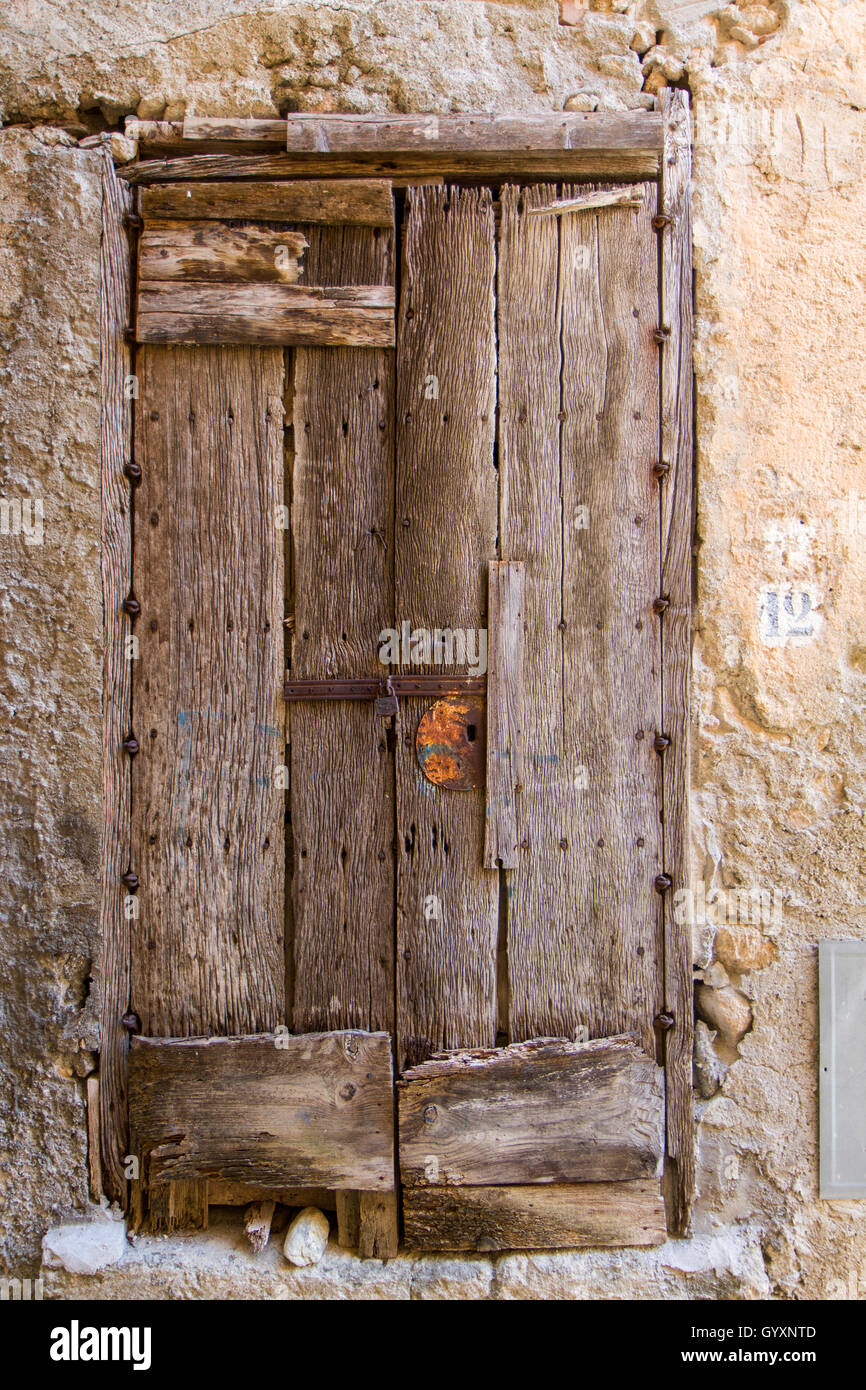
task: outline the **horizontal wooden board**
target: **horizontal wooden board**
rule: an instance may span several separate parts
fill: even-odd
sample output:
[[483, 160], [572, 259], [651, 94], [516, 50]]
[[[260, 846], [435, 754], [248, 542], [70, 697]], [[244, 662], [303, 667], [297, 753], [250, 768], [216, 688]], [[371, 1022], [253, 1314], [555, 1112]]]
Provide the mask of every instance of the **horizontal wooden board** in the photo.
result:
[[656, 1175], [660, 1170], [664, 1120], [663, 1071], [627, 1035], [580, 1044], [544, 1038], [495, 1050], [443, 1054], [406, 1072], [398, 1086], [400, 1164], [403, 1183], [410, 1186], [564, 1183], [591, 1181], [619, 1181]]
[[299, 180], [291, 182], [215, 182], [172, 185], [145, 189], [142, 195], [143, 218], [170, 218], [270, 221], [340, 225], [392, 226], [394, 217], [390, 182], [386, 179]]
[[505, 153], [585, 149], [660, 150], [662, 138], [660, 119], [649, 113], [558, 113], [535, 115], [500, 115], [481, 113], [442, 115], [321, 115], [314, 113], [287, 117], [287, 149], [291, 152], [339, 153], [386, 152], [390, 155], [417, 152]]
[[139, 279], [145, 281], [215, 281], [222, 282], [265, 281], [287, 284], [297, 282], [299, 274], [299, 261], [308, 242], [299, 231], [279, 231], [269, 226], [227, 224], [214, 221], [154, 220], [146, 225], [139, 242]]
[[664, 1208], [657, 1178], [625, 1182], [537, 1186], [485, 1186], [405, 1189], [403, 1203], [405, 1244], [411, 1249], [480, 1251], [554, 1249], [607, 1246], [654, 1246], [666, 1240]]
[[657, 177], [660, 161], [657, 148], [594, 147], [536, 151], [531, 149], [489, 153], [485, 151], [450, 151], [442, 147], [395, 154], [316, 154], [299, 152], [252, 155], [220, 152], [182, 154], [175, 158], [149, 159], [119, 167], [118, 176], [134, 184], [153, 185], [174, 181], [215, 180], [347, 178], [388, 179], [395, 186], [428, 181], [431, 174], [454, 180], [498, 182], [503, 179], [538, 180], [644, 179]]
[[135, 337], [140, 342], [162, 343], [388, 347], [394, 345], [394, 290], [389, 286], [320, 287], [304, 285], [246, 284], [219, 284], [196, 281], [169, 283], [151, 280], [139, 282]]
[[165, 1039], [138, 1037], [132, 1040], [129, 1068], [130, 1151], [140, 1159], [142, 1174], [150, 1187], [170, 1180], [203, 1178], [268, 1187], [314, 1187], [389, 1190], [393, 1188], [393, 1110], [390, 1035], [347, 1031], [323, 1034], [285, 1035], [264, 1034], [232, 1038]]

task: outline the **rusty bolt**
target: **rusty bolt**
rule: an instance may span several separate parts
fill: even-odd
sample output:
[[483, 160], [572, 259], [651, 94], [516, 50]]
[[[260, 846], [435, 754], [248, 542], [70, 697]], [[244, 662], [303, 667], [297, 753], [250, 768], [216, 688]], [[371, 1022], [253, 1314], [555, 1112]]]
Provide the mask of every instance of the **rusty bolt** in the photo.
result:
[[664, 1033], [670, 1030], [674, 1025], [675, 1019], [671, 1013], [664, 1011], [656, 1015], [653, 1021], [654, 1028], [660, 1033]]
[[652, 605], [653, 612], [657, 614], [663, 614], [670, 605], [670, 601], [667, 597], [661, 596], [654, 599]]
[[139, 229], [143, 226], [142, 219], [139, 215], [128, 212], [123, 215], [123, 225], [129, 229]]
[[123, 330], [123, 338], [126, 343], [130, 345], [135, 345], [137, 342], [137, 336], [135, 328], [130, 325]]
[[435, 1123], [438, 1117], [436, 1106], [431, 1104], [431, 1105], [426, 1106], [423, 1112], [423, 1117], [425, 1124], [431, 1125]]
[[565, 619], [561, 619], [557, 625], [559, 630], [563, 632], [567, 630], [567, 623]]
[[663, 327], [658, 327], [653, 332], [654, 341], [659, 344], [665, 343], [670, 337], [670, 332], [669, 328]]
[[672, 221], [669, 215], [659, 214], [652, 218], [651, 224], [654, 230], [661, 231], [667, 226], [671, 225]]
[[134, 872], [130, 870], [122, 876], [122, 881], [125, 885], [130, 893], [135, 893], [139, 886], [139, 881], [138, 877]]
[[672, 879], [667, 873], [659, 873], [654, 880], [654, 884], [656, 891], [663, 895], [672, 885]]
[[136, 462], [130, 461], [124, 465], [123, 469], [124, 473], [134, 486], [141, 482], [142, 474], [141, 467]]
[[657, 734], [654, 739], [653, 746], [657, 753], [662, 754], [670, 746], [671, 740], [669, 736], [664, 734]]
[[131, 757], [135, 757], [139, 750], [139, 744], [133, 733], [131, 733], [122, 743], [123, 750]]
[[141, 608], [139, 603], [131, 593], [122, 603], [122, 610], [132, 617], [140, 615]]
[[668, 462], [659, 460], [655, 463], [652, 470], [654, 476], [659, 480], [665, 476], [670, 470], [670, 465]]
[[341, 1089], [339, 1094], [342, 1099], [346, 1101], [350, 1101], [356, 1093], [356, 1087], [348, 1081]]
[[134, 1011], [129, 1011], [122, 1016], [121, 1023], [129, 1032], [135, 1034], [140, 1033], [141, 1029], [141, 1024], [139, 1016]]
[[564, 836], [559, 843], [561, 850], [568, 850], [568, 841]]

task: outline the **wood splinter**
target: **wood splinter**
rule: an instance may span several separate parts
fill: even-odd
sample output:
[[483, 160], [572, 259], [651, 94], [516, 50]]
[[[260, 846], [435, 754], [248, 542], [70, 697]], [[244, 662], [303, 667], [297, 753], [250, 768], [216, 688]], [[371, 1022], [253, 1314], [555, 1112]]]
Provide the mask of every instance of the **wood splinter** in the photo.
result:
[[273, 1200], [254, 1201], [244, 1212], [244, 1231], [254, 1254], [259, 1254], [266, 1248], [268, 1243], [276, 1204]]

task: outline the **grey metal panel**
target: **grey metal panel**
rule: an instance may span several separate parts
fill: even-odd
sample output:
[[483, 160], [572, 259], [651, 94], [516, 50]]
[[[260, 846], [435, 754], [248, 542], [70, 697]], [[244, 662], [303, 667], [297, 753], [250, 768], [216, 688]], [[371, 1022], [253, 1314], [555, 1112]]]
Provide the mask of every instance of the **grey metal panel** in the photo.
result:
[[866, 941], [845, 940], [819, 943], [820, 1050], [819, 1077], [820, 1113], [820, 1197], [825, 1198], [866, 1198]]

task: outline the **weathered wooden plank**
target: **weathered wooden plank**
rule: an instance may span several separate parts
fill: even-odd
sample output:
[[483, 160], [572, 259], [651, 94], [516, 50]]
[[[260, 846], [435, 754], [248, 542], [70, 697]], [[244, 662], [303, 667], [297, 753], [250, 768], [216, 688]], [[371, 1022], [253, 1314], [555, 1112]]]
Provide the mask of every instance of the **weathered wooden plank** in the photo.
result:
[[244, 1226], [245, 1234], [254, 1253], [261, 1253], [267, 1246], [270, 1236], [271, 1226], [275, 1209], [275, 1202], [272, 1198], [253, 1202], [244, 1213]]
[[391, 1039], [384, 1033], [345, 1032], [307, 1035], [259, 1034], [250, 1037], [179, 1039], [134, 1038], [130, 1053], [130, 1139], [151, 1187], [171, 1180], [210, 1178], [273, 1187], [296, 1186], [388, 1190], [394, 1186]]
[[372, 152], [393, 155], [423, 151], [427, 153], [503, 154], [547, 151], [604, 150], [658, 152], [661, 142], [659, 117], [654, 113], [556, 113], [533, 115], [503, 115], [480, 113], [437, 115], [321, 115], [317, 113], [289, 115], [286, 123], [287, 147], [290, 152], [343, 153]]
[[285, 284], [297, 282], [299, 273], [299, 262], [307, 242], [301, 233], [280, 231], [269, 226], [224, 224], [210, 221], [157, 220], [148, 222], [139, 240], [138, 278], [143, 281], [268, 281]]
[[[525, 563], [523, 682], [524, 701], [522, 789], [516, 801], [520, 867], [508, 877], [506, 940], [509, 977], [518, 971], [516, 998], [509, 999], [505, 1030], [512, 1040], [535, 1036], [546, 1029], [535, 1000], [526, 996], [531, 984], [520, 973], [522, 960], [563, 930], [561, 902], [566, 871], [561, 843], [571, 836], [571, 808], [565, 783], [573, 775], [563, 761], [562, 638], [562, 516], [560, 461], [561, 360], [558, 291], [559, 259], [559, 219], [528, 216], [532, 209], [549, 205], [558, 195], [555, 187], [542, 185], [532, 189], [502, 188], [498, 268], [500, 536], [502, 559], [521, 558]], [[561, 1031], [575, 1035], [583, 1020], [566, 1017]]]
[[[643, 185], [641, 210], [616, 209], [561, 222], [560, 269], [563, 404], [562, 451], [563, 507], [563, 653], [564, 751], [568, 769], [586, 768], [586, 790], [571, 790], [572, 825], [563, 859], [569, 864], [568, 887], [559, 910], [571, 931], [524, 963], [526, 993], [542, 1011], [534, 1027], [562, 1027], [566, 1016], [589, 1026], [590, 1036], [636, 1031], [649, 1054], [655, 1049], [654, 1017], [662, 1007], [664, 958], [661, 901], [653, 883], [661, 868], [661, 761], [653, 740], [661, 731], [659, 630], [653, 606], [658, 580], [658, 501], [652, 470], [658, 436], [657, 243], [652, 224], [657, 189]], [[545, 1015], [547, 988], [555, 1001]]]
[[350, 286], [325, 289], [313, 285], [229, 284], [149, 281], [139, 283], [135, 332], [139, 342], [262, 345], [389, 347], [394, 345], [394, 292], [390, 286]]
[[122, 1159], [127, 1150], [126, 1088], [126, 1058], [129, 1034], [120, 1021], [128, 1006], [130, 983], [130, 923], [127, 914], [135, 905], [120, 880], [130, 867], [131, 841], [130, 761], [120, 746], [128, 734], [131, 708], [130, 618], [121, 608], [132, 587], [132, 552], [130, 486], [123, 469], [131, 460], [132, 438], [131, 349], [124, 337], [131, 319], [131, 254], [123, 219], [131, 210], [132, 199], [126, 186], [118, 181], [110, 155], [102, 155], [102, 229], [100, 259], [100, 487], [101, 491], [100, 534], [104, 645], [102, 702], [103, 800], [99, 926], [98, 996], [100, 1001], [100, 1079], [99, 1094], [102, 1180], [111, 1199], [125, 1201], [126, 1187]]
[[185, 117], [181, 125], [183, 139], [189, 141], [225, 141], [284, 146], [286, 141], [286, 119], [205, 117]]
[[393, 202], [390, 182], [386, 179], [345, 179], [278, 182], [261, 180], [244, 184], [238, 181], [179, 184], [145, 188], [142, 192], [142, 214], [145, 219], [209, 219], [341, 224], [389, 227], [393, 225]]
[[[543, 1032], [595, 1038], [635, 1030], [648, 1052], [654, 1048], [653, 1018], [661, 1006], [663, 962], [659, 899], [653, 882], [661, 867], [659, 760], [652, 743], [660, 727], [658, 630], [652, 606], [657, 580], [658, 511], [651, 470], [658, 425], [655, 250], [650, 189], [643, 189], [641, 210], [614, 208], [556, 221], [526, 216], [515, 222], [515, 198], [503, 198], [500, 310], [503, 506], [503, 555], [525, 555], [527, 567], [525, 678], [525, 784], [518, 803], [522, 859], [509, 903], [508, 936], [512, 1038], [521, 1039]], [[559, 333], [549, 331], [555, 284]], [[539, 380], [557, 383], [539, 399]], [[537, 206], [546, 195], [540, 189], [525, 201]], [[544, 366], [527, 372], [526, 357]]]
[[663, 1204], [660, 1197], [658, 1178], [612, 1183], [587, 1183], [563, 1185], [414, 1188], [403, 1192], [404, 1240], [409, 1249], [494, 1251], [616, 1246], [654, 1246], [666, 1240]]
[[661, 379], [661, 458], [671, 466], [662, 478], [661, 593], [670, 603], [661, 616], [663, 723], [671, 741], [663, 760], [664, 833], [664, 866], [673, 883], [665, 902], [665, 1005], [675, 1020], [665, 1039], [667, 1087], [667, 1124], [669, 1223], [674, 1234], [685, 1235], [695, 1186], [694, 1115], [691, 1068], [693, 1047], [692, 946], [689, 923], [677, 923], [672, 908], [673, 894], [689, 887], [690, 687], [693, 506], [692, 476], [693, 432], [691, 163], [691, 129], [688, 94], [667, 89], [660, 95], [666, 142], [658, 211], [671, 219], [661, 236], [661, 318], [670, 335], [662, 346]]
[[[331, 703], [290, 707], [294, 1026], [297, 1031], [342, 1027], [394, 1029], [394, 794], [388, 723], [375, 715], [371, 704]], [[377, 657], [380, 631], [393, 621], [394, 355], [381, 349], [327, 349], [296, 350], [293, 369], [292, 548], [292, 678], [353, 677], [381, 674]], [[302, 276], [328, 286], [363, 279], [389, 286], [393, 281], [393, 234], [386, 229], [311, 228]]]
[[274, 1028], [285, 1016], [283, 940], [284, 798], [273, 774], [283, 761], [280, 686], [283, 673], [283, 534], [275, 524], [283, 495], [282, 353], [238, 348], [148, 348], [138, 353], [137, 449], [143, 477], [136, 494], [135, 591], [141, 605], [140, 654], [134, 673], [135, 723], [141, 750], [133, 766], [133, 832], [140, 912], [133, 949], [131, 1004], [147, 1035], [235, 1034]]
[[397, 1255], [399, 1244], [399, 1218], [396, 1192], [360, 1191], [359, 1198], [358, 1252], [361, 1258], [389, 1259]]
[[86, 1078], [86, 1106], [88, 1153], [89, 1193], [92, 1201], [99, 1202], [103, 1194], [100, 1134], [99, 1099], [99, 1080], [97, 1075], [91, 1075]]
[[548, 203], [526, 209], [528, 216], [545, 216], [584, 212], [607, 207], [640, 207], [643, 199], [632, 189], [601, 189], [594, 192], [568, 198], [556, 199]]
[[407, 1071], [398, 1085], [400, 1167], [404, 1186], [518, 1184], [620, 1181], [658, 1174], [663, 1150], [664, 1104], [662, 1069], [628, 1036], [577, 1044], [551, 1038], [511, 1045], [496, 1051], [466, 1052], [438, 1057]]
[[179, 1230], [206, 1229], [208, 1225], [209, 1187], [206, 1180], [180, 1180], [161, 1184], [150, 1189], [148, 1193], [148, 1230], [154, 1234], [169, 1234]]
[[525, 568], [522, 561], [491, 561], [489, 568], [488, 603], [487, 757], [484, 868], [517, 868], [519, 860], [516, 800], [523, 783], [523, 649]]
[[341, 1190], [336, 1193], [336, 1210], [338, 1230], [338, 1243], [341, 1247], [349, 1249], [358, 1249], [360, 1237], [360, 1195], [357, 1191]]
[[[485, 628], [487, 562], [496, 552], [496, 471], [494, 465], [495, 363], [493, 210], [489, 190], [410, 189], [406, 206], [398, 341], [395, 614], [397, 627], [408, 621], [414, 629], [464, 629], [480, 654], [479, 630]], [[415, 759], [415, 730], [424, 705], [407, 699], [402, 704], [396, 752], [398, 857], [397, 922], [398, 1070], [444, 1047], [490, 1045], [495, 1040], [498, 881], [483, 870], [484, 794], [480, 789], [457, 792], [431, 786]], [[442, 674], [442, 664], [412, 667]]]
[[432, 175], [447, 179], [498, 182], [504, 179], [655, 179], [660, 164], [658, 149], [599, 147], [542, 151], [516, 149], [507, 152], [419, 150], [406, 154], [369, 153], [343, 154], [276, 153], [270, 154], [197, 153], [170, 158], [148, 159], [122, 166], [117, 174], [133, 184], [154, 185], [184, 181], [210, 180], [387, 178], [395, 186], [413, 184]]
[[315, 1187], [275, 1187], [265, 1188], [256, 1184], [229, 1182], [217, 1179], [210, 1179], [208, 1185], [209, 1205], [242, 1206], [272, 1200], [282, 1205], [299, 1208], [313, 1206], [330, 1211], [335, 1210], [337, 1193], [333, 1190]]

